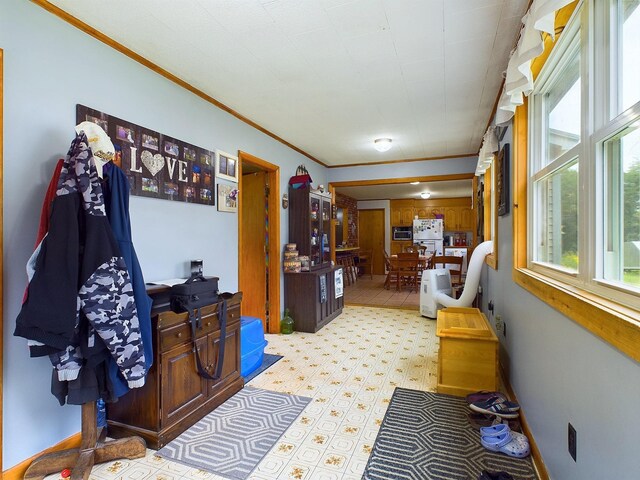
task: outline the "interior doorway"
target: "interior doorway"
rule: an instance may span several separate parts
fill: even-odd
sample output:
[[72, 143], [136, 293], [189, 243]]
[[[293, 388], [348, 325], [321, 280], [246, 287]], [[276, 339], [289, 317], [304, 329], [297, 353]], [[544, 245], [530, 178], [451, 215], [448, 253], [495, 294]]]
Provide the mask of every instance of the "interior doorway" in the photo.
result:
[[359, 210], [358, 214], [359, 218], [359, 224], [358, 228], [359, 236], [359, 246], [361, 250], [373, 250], [372, 272], [375, 275], [382, 275], [385, 273], [383, 252], [385, 243], [385, 209], [372, 209], [370, 210]]
[[280, 252], [279, 167], [245, 152], [239, 152], [239, 170], [238, 267], [239, 290], [243, 292], [242, 315], [261, 318], [265, 332], [278, 334], [280, 319]]

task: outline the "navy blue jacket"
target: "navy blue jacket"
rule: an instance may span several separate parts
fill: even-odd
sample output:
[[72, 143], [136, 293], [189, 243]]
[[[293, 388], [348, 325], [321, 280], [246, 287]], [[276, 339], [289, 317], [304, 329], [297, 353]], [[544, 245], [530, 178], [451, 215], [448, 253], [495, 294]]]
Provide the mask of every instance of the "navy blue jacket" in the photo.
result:
[[[150, 369], [153, 360], [151, 322], [150, 311], [151, 313], [152, 300], [147, 294], [143, 275], [132, 241], [129, 211], [129, 202], [130, 184], [124, 172], [110, 161], [103, 167], [103, 176], [106, 180], [103, 190], [106, 212], [114, 235], [119, 245], [122, 256], [127, 266], [133, 288], [145, 357], [146, 373]], [[129, 391], [126, 380], [119, 371], [118, 367], [113, 359], [109, 359], [109, 375], [115, 397], [120, 397]]]

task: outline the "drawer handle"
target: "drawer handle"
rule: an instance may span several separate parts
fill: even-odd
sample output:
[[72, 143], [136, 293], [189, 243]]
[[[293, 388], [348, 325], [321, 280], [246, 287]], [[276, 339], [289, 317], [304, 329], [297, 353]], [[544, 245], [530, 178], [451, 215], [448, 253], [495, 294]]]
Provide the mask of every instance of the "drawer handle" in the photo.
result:
[[178, 332], [176, 336], [179, 338], [183, 337], [182, 336], [182, 332]]
[[211, 326], [211, 322], [207, 322], [206, 326], [208, 327]]

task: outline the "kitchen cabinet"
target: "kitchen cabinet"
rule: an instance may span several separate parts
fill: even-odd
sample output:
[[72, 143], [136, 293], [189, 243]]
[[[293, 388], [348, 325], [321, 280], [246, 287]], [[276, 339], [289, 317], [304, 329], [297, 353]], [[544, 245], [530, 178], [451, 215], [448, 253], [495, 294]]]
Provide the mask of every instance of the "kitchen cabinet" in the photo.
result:
[[460, 210], [458, 206], [454, 206], [444, 208], [444, 231], [454, 231], [459, 230], [460, 220]]
[[460, 225], [459, 229], [463, 231], [475, 231], [475, 217], [473, 209], [470, 207], [460, 207], [459, 218]]
[[[169, 288], [165, 286], [149, 287], [148, 292], [153, 300], [152, 321], [154, 360], [143, 387], [132, 390], [120, 398], [118, 402], [107, 405], [107, 418], [109, 435], [116, 438], [137, 435], [145, 439], [149, 448], [158, 449], [165, 445], [244, 387], [244, 381], [240, 374], [240, 308], [242, 293], [236, 293], [227, 299], [227, 321], [224, 360], [221, 378], [215, 381], [203, 378], [198, 374], [194, 355], [191, 328], [187, 313], [178, 314], [168, 310]], [[213, 376], [217, 364], [221, 335], [219, 320], [219, 303], [199, 308], [202, 320], [196, 331], [196, 345], [205, 369]]]
[[471, 207], [461, 206], [452, 206], [444, 208], [445, 231], [474, 231], [475, 227], [474, 212]]
[[330, 267], [331, 213], [331, 197], [330, 193], [313, 192], [308, 188], [295, 189], [289, 186], [289, 243], [295, 243], [300, 256], [308, 256], [310, 260], [310, 266], [311, 270]]
[[414, 217], [414, 200], [393, 200], [390, 202], [391, 216], [391, 226], [412, 226], [412, 222]]

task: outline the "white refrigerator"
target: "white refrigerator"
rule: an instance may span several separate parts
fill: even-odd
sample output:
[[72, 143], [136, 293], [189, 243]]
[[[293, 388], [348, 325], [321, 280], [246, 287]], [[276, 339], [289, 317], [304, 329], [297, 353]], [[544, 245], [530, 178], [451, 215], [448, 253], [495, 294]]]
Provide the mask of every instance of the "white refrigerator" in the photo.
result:
[[444, 228], [442, 219], [415, 219], [413, 222], [413, 242], [425, 246], [428, 253], [432, 253], [436, 255], [443, 255], [443, 238]]

